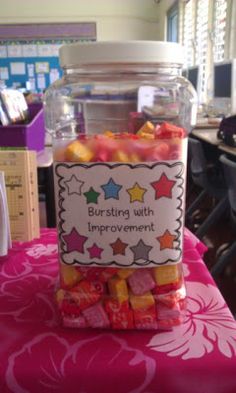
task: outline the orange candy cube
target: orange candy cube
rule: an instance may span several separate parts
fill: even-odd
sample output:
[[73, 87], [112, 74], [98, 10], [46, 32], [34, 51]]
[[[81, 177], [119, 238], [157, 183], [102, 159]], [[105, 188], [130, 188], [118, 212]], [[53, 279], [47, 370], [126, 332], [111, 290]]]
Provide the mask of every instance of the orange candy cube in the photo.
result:
[[119, 301], [119, 303], [122, 303], [128, 300], [128, 296], [129, 297], [127, 284], [125, 280], [118, 278], [113, 278], [108, 280], [108, 284], [109, 290], [111, 296]]
[[68, 161], [77, 162], [88, 162], [92, 161], [94, 154], [87, 146], [79, 141], [80, 140], [75, 140], [75, 141], [71, 143], [66, 147], [65, 156]]
[[100, 299], [101, 295], [96, 289], [96, 288], [91, 282], [85, 281], [81, 281], [77, 286], [73, 288], [70, 292], [71, 297], [74, 299], [80, 309], [83, 310], [97, 302]]

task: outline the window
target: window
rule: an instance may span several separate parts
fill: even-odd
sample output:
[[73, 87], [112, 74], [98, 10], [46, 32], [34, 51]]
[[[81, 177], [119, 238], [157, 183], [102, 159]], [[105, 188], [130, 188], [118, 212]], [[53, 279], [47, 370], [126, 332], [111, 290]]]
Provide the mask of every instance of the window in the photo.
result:
[[227, 12], [229, 12], [228, 4], [231, 0], [185, 0], [183, 7], [182, 24], [181, 28], [182, 32], [182, 43], [185, 49], [185, 62], [184, 66], [187, 68], [191, 66], [201, 65], [201, 76], [200, 101], [203, 102], [207, 101], [209, 94], [212, 76], [213, 63], [221, 61], [225, 59], [226, 41], [226, 28]]
[[200, 90], [200, 102], [204, 101], [204, 97], [207, 87], [207, 71], [208, 63], [207, 65], [208, 55], [208, 29], [209, 7], [209, 0], [197, 0], [196, 20], [195, 43], [195, 65], [201, 65], [201, 76], [200, 85], [201, 83]]
[[214, 62], [216, 62], [223, 61], [225, 56], [225, 47], [226, 25], [227, 3], [227, 1], [225, 0], [215, 0], [214, 15], [213, 36], [213, 56]]
[[193, 66], [194, 64], [194, 41], [193, 43], [194, 37], [194, 23], [193, 0], [190, 0], [190, 1], [186, 3], [184, 11], [183, 24], [183, 43], [185, 50], [185, 62], [184, 66], [187, 68], [189, 66]]
[[176, 42], [178, 42], [178, 3], [177, 3], [172, 7], [171, 7], [167, 14], [167, 41]]

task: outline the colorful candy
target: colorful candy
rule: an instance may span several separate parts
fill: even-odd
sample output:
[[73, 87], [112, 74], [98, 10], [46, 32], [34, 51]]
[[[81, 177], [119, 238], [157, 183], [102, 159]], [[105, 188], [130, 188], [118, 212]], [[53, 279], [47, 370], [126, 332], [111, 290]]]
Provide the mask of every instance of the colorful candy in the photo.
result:
[[104, 328], [109, 327], [110, 322], [104, 309], [101, 303], [98, 303], [86, 309], [83, 311], [83, 315], [88, 324], [89, 327], [96, 328]]
[[80, 281], [81, 277], [81, 275], [80, 273], [75, 267], [62, 264], [61, 263], [60, 269], [61, 287], [65, 289], [71, 288]]
[[65, 153], [65, 156], [68, 161], [83, 162], [88, 162], [92, 160], [94, 154], [93, 153], [86, 145], [81, 142], [77, 140], [67, 146]]
[[155, 306], [152, 306], [148, 308], [136, 309], [133, 311], [134, 315], [134, 319], [135, 327], [138, 329], [157, 329], [157, 314], [155, 308]]
[[144, 269], [139, 269], [134, 272], [128, 279], [129, 285], [134, 295], [142, 295], [147, 292], [154, 288], [156, 284], [151, 274], [148, 270]]
[[179, 282], [180, 276], [179, 266], [175, 264], [176, 265], [171, 265], [161, 266], [157, 268], [154, 268], [154, 277], [157, 285], [160, 286]]
[[146, 121], [136, 134], [125, 133], [119, 134], [115, 134], [110, 131], [105, 131], [104, 135], [84, 136], [80, 136], [80, 138], [71, 142], [63, 148], [60, 144], [54, 153], [54, 160], [59, 161], [63, 160], [67, 161], [84, 163], [85, 162], [132, 162], [155, 161], [164, 161], [181, 159], [182, 153], [182, 140], [186, 137], [186, 132], [181, 128], [171, 124], [164, 122], [155, 126], [150, 121]]
[[125, 280], [118, 278], [113, 278], [109, 280], [108, 281], [108, 286], [110, 295], [115, 299], [117, 299], [119, 303], [122, 303], [128, 300], [128, 296], [129, 297], [127, 284]]
[[[154, 267], [117, 267], [70, 265], [60, 264], [60, 287], [56, 295], [56, 300], [61, 313], [63, 324], [68, 327], [89, 328], [138, 329], [171, 329], [182, 322], [186, 294], [183, 280], [181, 262], [169, 264], [165, 264]], [[66, 147], [59, 146], [54, 155], [54, 159], [58, 161], [64, 160], [70, 162], [83, 163], [110, 162], [127, 163], [158, 162], [176, 160], [181, 160], [183, 153], [183, 141], [186, 135], [185, 131], [181, 128], [169, 123], [153, 124], [135, 113], [131, 116], [136, 134], [132, 134], [125, 132], [121, 134], [115, 134], [110, 130], [105, 131], [104, 135], [84, 136], [64, 145]], [[114, 247], [114, 255], [124, 252], [121, 247], [128, 246], [120, 241]], [[143, 202], [140, 194], [134, 201]], [[137, 124], [142, 124], [138, 131]], [[138, 192], [143, 189], [138, 185]]]
[[92, 283], [88, 281], [82, 281], [74, 287], [72, 289], [70, 293], [74, 301], [78, 304], [78, 309], [83, 310], [95, 303], [100, 299], [101, 295], [100, 291], [97, 291], [96, 286]]
[[134, 310], [141, 309], [145, 309], [150, 307], [154, 305], [155, 304], [155, 300], [151, 292], [148, 292], [144, 294], [139, 296], [131, 294], [129, 299], [131, 304], [131, 306], [133, 309]]

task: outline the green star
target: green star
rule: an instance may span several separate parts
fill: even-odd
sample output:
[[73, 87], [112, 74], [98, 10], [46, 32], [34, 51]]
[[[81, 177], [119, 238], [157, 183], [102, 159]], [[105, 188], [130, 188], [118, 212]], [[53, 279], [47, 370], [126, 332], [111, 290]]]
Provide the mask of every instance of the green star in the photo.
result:
[[93, 188], [94, 187], [90, 187], [89, 191], [88, 191], [83, 194], [86, 198], [87, 200], [87, 204], [91, 203], [95, 203], [95, 204], [99, 203], [97, 201], [100, 194], [101, 193], [96, 192]]

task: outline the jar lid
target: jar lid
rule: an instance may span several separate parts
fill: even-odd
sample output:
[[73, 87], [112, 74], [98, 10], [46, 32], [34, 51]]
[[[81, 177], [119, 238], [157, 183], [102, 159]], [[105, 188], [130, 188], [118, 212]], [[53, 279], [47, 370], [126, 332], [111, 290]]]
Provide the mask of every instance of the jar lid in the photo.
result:
[[63, 67], [68, 66], [96, 64], [106, 64], [135, 63], [142, 64], [167, 63], [183, 65], [184, 59], [183, 52], [183, 48], [180, 44], [176, 43], [160, 41], [126, 41], [122, 42], [116, 41], [103, 41], [101, 42], [78, 43], [72, 44], [64, 45], [59, 49], [60, 65]]

